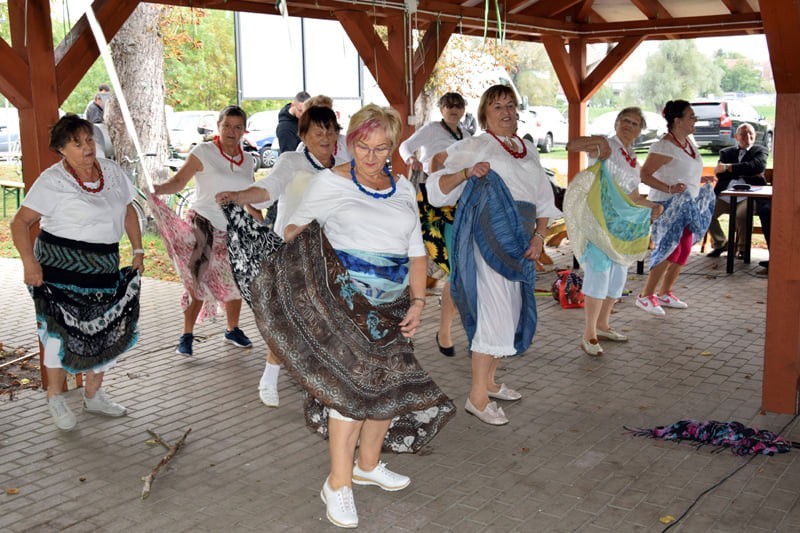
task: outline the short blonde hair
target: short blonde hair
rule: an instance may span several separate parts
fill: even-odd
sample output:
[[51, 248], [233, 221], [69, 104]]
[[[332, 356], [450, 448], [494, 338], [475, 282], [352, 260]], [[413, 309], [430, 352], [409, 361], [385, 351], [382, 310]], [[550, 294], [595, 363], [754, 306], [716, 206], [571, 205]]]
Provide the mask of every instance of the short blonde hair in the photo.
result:
[[646, 123], [646, 119], [641, 108], [634, 106], [623, 108], [620, 112], [619, 112], [615, 120], [615, 124], [620, 121], [623, 116], [628, 115], [634, 115], [638, 117], [640, 122], [640, 129], [643, 130], [647, 127]]
[[349, 151], [353, 153], [356, 142], [364, 138], [380, 127], [383, 129], [391, 144], [391, 151], [398, 145], [402, 131], [402, 121], [399, 113], [395, 110], [389, 107], [381, 107], [374, 104], [368, 104], [362, 108], [351, 117], [348, 128], [346, 143]]
[[492, 86], [485, 91], [481, 97], [477, 113], [477, 116], [479, 124], [482, 129], [486, 130], [488, 126], [487, 121], [487, 108], [502, 96], [508, 96], [512, 98], [516, 107], [519, 104], [516, 95], [511, 87], [500, 84]]
[[304, 102], [302, 107], [304, 111], [308, 110], [310, 107], [315, 106], [322, 107], [333, 108], [333, 100], [331, 97], [324, 95], [317, 95], [308, 99]]

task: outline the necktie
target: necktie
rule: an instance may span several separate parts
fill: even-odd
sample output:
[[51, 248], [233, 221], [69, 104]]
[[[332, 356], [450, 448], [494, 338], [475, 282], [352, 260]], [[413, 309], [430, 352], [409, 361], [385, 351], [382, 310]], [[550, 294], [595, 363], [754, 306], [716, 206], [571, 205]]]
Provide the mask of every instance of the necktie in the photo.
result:
[[744, 156], [747, 152], [747, 150], [745, 149], [741, 149], [739, 150], [738, 161], [741, 162]]

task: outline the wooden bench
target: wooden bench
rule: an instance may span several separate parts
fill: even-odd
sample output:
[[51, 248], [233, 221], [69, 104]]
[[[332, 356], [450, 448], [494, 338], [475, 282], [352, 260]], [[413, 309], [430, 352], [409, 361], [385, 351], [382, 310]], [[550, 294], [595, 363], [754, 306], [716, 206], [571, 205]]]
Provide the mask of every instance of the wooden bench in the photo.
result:
[[6, 204], [7, 196], [16, 197], [16, 205], [18, 210], [20, 205], [21, 195], [22, 193], [24, 196], [24, 183], [15, 181], [5, 180], [0, 180], [0, 188], [2, 189], [3, 203], [3, 217], [7, 217]]

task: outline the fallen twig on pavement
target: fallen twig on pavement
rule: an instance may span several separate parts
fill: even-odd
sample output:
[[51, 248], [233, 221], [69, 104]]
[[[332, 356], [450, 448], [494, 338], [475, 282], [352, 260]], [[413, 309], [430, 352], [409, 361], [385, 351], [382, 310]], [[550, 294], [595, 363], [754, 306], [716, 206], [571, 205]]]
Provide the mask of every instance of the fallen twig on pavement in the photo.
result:
[[[183, 446], [188, 435], [191, 431], [191, 427], [186, 430], [186, 431], [182, 437], [174, 444], [170, 446], [168, 452], [163, 456], [161, 460], [146, 477], [142, 478], [144, 482], [141, 499], [146, 499], [149, 495], [151, 490], [151, 486], [160, 469], [168, 463], [177, 453]], [[163, 443], [163, 439], [152, 432], [148, 431]]]

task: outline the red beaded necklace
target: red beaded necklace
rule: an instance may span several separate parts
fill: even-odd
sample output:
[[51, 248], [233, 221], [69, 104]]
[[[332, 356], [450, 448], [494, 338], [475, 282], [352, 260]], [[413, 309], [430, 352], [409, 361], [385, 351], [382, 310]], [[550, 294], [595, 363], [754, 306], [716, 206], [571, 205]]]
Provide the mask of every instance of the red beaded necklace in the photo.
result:
[[87, 192], [95, 194], [103, 190], [104, 186], [104, 176], [99, 164], [95, 159], [93, 164], [93, 168], [96, 169], [99, 176], [99, 184], [97, 188], [90, 188], [86, 186], [85, 182], [81, 180], [74, 168], [63, 158], [63, 164], [68, 173], [73, 177], [81, 188]]
[[232, 157], [226, 154], [222, 149], [220, 141], [218, 136], [214, 138], [214, 142], [218, 149], [220, 153], [224, 158], [230, 162], [231, 166], [231, 170], [234, 170], [233, 165], [241, 166], [244, 161], [244, 155], [241, 146], [237, 146], [238, 152], [237, 157], [240, 159], [237, 161]]
[[[687, 137], [685, 145], [682, 145], [675, 136], [671, 130], [669, 133], [672, 137], [677, 145], [682, 148], [683, 151], [693, 159], [695, 158], [696, 154], [688, 138]], [[689, 150], [686, 150], [688, 146]]]
[[631, 158], [628, 153], [625, 149], [621, 147], [620, 151], [625, 159], [632, 168], [636, 167], [637, 160], [635, 154], [633, 158]]
[[519, 138], [515, 133], [513, 137], [517, 139], [522, 146], [522, 150], [519, 152], [514, 151], [507, 143], [502, 140], [496, 135], [492, 131], [487, 130], [488, 133], [498, 141], [504, 149], [506, 151], [513, 157], [516, 159], [520, 159], [524, 158], [527, 154], [527, 148], [523, 140]]

